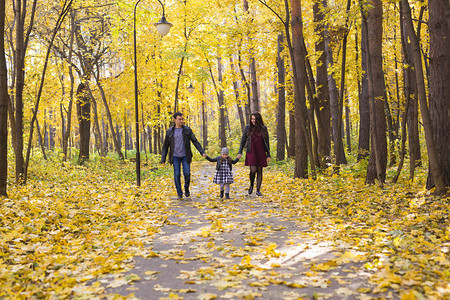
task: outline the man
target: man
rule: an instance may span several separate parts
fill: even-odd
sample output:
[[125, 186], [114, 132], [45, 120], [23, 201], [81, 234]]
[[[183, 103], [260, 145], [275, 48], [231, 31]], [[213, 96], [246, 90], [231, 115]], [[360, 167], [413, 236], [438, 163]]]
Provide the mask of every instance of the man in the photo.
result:
[[191, 141], [204, 158], [206, 154], [201, 145], [196, 138], [190, 127], [184, 125], [184, 119], [182, 113], [176, 112], [173, 117], [175, 125], [167, 130], [162, 150], [161, 163], [165, 164], [167, 153], [169, 156], [169, 163], [173, 164], [174, 172], [174, 179], [178, 197], [178, 199], [182, 199], [183, 193], [181, 186], [181, 166], [182, 164], [185, 183], [185, 196], [188, 197], [190, 196], [189, 186], [190, 182], [190, 164], [192, 161]]

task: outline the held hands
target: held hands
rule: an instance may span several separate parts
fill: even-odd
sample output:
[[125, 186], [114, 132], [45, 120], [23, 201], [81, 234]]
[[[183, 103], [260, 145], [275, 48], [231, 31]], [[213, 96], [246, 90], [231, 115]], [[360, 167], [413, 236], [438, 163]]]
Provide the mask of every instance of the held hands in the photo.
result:
[[202, 155], [205, 159], [207, 155], [208, 154], [204, 153]]
[[269, 163], [271, 159], [271, 157], [267, 157], [267, 163]]
[[239, 160], [242, 156], [242, 154], [238, 154], [237, 157]]

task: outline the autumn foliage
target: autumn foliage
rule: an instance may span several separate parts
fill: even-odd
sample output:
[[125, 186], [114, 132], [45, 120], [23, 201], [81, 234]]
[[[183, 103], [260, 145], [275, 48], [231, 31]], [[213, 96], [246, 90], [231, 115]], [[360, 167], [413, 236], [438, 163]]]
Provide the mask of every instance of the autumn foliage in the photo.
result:
[[[176, 212], [173, 208], [175, 196], [169, 168], [150, 172], [146, 168], [142, 187], [137, 189], [130, 179], [133, 173], [132, 165], [119, 163], [108, 159], [101, 159], [83, 167], [49, 161], [33, 171], [28, 186], [16, 186], [11, 189], [9, 198], [1, 200], [0, 247], [1, 251], [0, 296], [8, 298], [33, 298], [64, 297], [89, 298], [104, 295], [107, 281], [111, 287], [134, 283], [142, 278], [119, 274], [132, 269], [135, 255], [149, 259], [166, 254], [153, 252], [151, 247], [146, 246]], [[272, 165], [267, 171], [263, 191], [268, 196], [257, 199], [275, 214], [294, 220], [302, 229], [291, 233], [291, 238], [328, 242], [340, 256], [325, 263], [311, 265], [310, 276], [323, 277], [341, 264], [352, 262], [371, 273], [371, 288], [357, 292], [375, 294], [390, 291], [409, 299], [424, 297], [439, 299], [448, 294], [449, 199], [435, 200], [423, 187], [424, 173], [416, 183], [404, 182], [381, 190], [377, 187], [364, 185], [364, 176], [353, 170], [357, 165], [345, 168], [340, 176], [319, 176], [316, 181], [293, 179], [285, 172], [288, 165], [280, 166]], [[219, 214], [208, 221], [211, 225], [199, 233], [199, 237], [209, 238], [211, 250], [217, 248], [212, 241], [231, 228], [236, 214]], [[204, 190], [200, 196], [206, 201], [206, 207], [216, 209], [250, 201], [238, 194], [232, 203], [218, 203], [216, 186], [210, 184], [199, 187]], [[276, 246], [265, 243], [263, 235], [246, 236], [246, 243], [266, 256], [275, 258], [284, 255]], [[232, 256], [241, 256], [248, 269], [258, 268], [252, 260], [253, 254], [236, 248]], [[236, 191], [246, 185], [246, 171], [238, 165]], [[104, 280], [105, 275], [117, 274], [117, 281]], [[182, 261], [185, 257], [181, 255], [165, 257]], [[252, 278], [252, 272], [240, 271], [247, 278]], [[282, 229], [267, 227], [267, 234]], [[200, 163], [194, 163], [196, 170], [203, 167]], [[192, 183], [198, 187], [198, 178]]]

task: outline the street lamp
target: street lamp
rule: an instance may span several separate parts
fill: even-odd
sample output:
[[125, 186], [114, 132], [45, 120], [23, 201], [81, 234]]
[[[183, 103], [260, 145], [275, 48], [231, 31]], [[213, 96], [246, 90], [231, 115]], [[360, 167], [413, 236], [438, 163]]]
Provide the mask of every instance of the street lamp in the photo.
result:
[[164, 5], [163, 7], [163, 15], [160, 21], [154, 24], [158, 32], [161, 36], [164, 36], [168, 34], [170, 30], [170, 29], [173, 25], [167, 21], [164, 15]]
[[195, 88], [192, 84], [192, 81], [187, 88], [188, 92], [192, 94], [194, 92]]
[[[181, 77], [184, 76], [188, 77], [190, 79], [190, 83], [188, 87], [186, 88], [188, 92], [192, 94], [194, 92], [195, 88], [192, 84], [192, 80], [190, 76], [185, 74], [179, 73], [178, 74], [178, 81], [176, 82], [179, 82]], [[175, 112], [178, 111], [178, 88], [176, 90], [176, 94], [174, 102], [174, 110]], [[178, 87], [178, 83], [177, 86]]]
[[186, 90], [191, 94], [193, 93], [195, 89], [193, 85], [192, 84], [192, 78], [188, 75], [180, 73], [178, 73], [177, 88], [175, 94], [175, 99], [173, 107], [175, 112], [178, 111], [178, 82], [179, 82], [181, 77], [184, 76], [188, 77], [190, 82], [188, 87], [186, 87]]
[[187, 88], [188, 92], [192, 94], [193, 93], [195, 89], [193, 85], [192, 84], [191, 82], [190, 84]]
[[187, 88], [187, 89], [189, 93], [193, 93], [195, 89], [193, 85], [192, 84], [192, 80], [190, 76], [185, 74], [180, 74], [183, 76], [185, 76], [189, 78], [190, 80], [190, 84]]
[[[135, 117], [136, 139], [136, 176], [137, 186], [141, 186], [140, 158], [140, 153], [139, 130], [139, 122], [138, 99], [138, 89], [137, 72], [137, 68], [136, 31], [136, 12], [137, 6], [141, 0], [138, 0], [135, 5], [134, 10], [134, 32], [133, 30], [134, 38], [134, 64], [135, 86]], [[166, 20], [165, 15], [164, 6], [162, 2], [158, 0], [162, 7], [163, 12], [162, 13], [162, 17], [159, 22], [154, 24], [158, 32], [161, 36], [165, 36], [170, 30], [173, 25]]]

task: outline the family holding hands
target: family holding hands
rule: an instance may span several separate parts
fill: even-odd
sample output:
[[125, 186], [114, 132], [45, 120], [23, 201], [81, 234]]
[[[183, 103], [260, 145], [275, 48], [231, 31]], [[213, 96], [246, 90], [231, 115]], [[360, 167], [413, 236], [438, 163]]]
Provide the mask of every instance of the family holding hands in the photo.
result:
[[230, 199], [230, 184], [233, 183], [232, 165], [237, 163], [242, 156], [242, 150], [246, 150], [245, 165], [250, 167], [250, 175], [249, 173], [250, 185], [247, 192], [250, 196], [253, 192], [255, 179], [256, 177], [256, 195], [261, 196], [262, 173], [263, 169], [270, 161], [270, 152], [269, 137], [267, 127], [264, 125], [261, 114], [257, 112], [252, 113], [249, 124], [245, 128], [241, 140], [238, 155], [234, 160], [229, 156], [229, 152], [227, 148], [222, 148], [220, 157], [210, 158], [205, 152], [201, 145], [196, 138], [191, 128], [184, 125], [183, 113], [177, 112], [173, 114], [174, 126], [170, 127], [167, 131], [162, 149], [161, 159], [161, 163], [165, 164], [167, 155], [170, 164], [173, 164], [175, 186], [177, 191], [178, 199], [183, 199], [183, 192], [181, 184], [181, 170], [183, 171], [184, 179], [184, 196], [189, 198], [190, 194], [189, 186], [190, 184], [190, 166], [193, 155], [191, 149], [191, 142], [202, 155], [210, 162], [216, 162], [216, 172], [212, 183], [220, 184], [220, 198]]

